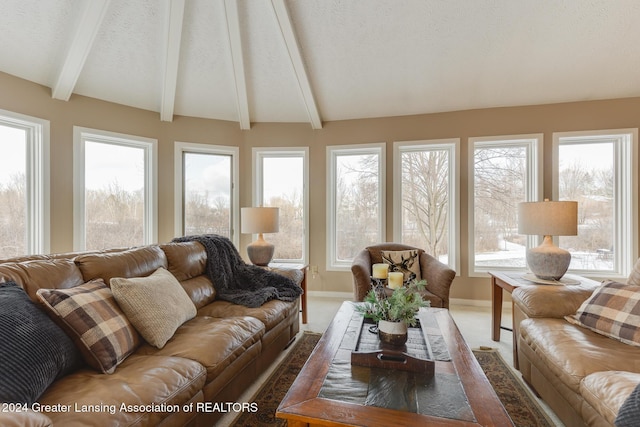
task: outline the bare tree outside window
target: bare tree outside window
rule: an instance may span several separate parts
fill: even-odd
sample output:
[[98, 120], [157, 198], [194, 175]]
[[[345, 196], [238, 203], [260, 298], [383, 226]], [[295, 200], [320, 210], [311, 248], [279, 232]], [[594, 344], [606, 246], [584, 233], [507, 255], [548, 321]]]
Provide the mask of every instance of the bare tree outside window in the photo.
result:
[[183, 181], [184, 211], [183, 218], [185, 235], [206, 234], [217, 234], [231, 239], [231, 204], [232, 184], [231, 169], [232, 159], [230, 155], [183, 152]]
[[421, 150], [401, 152], [402, 243], [422, 248], [428, 253], [438, 258], [448, 255], [449, 211], [450, 186], [449, 179], [449, 152], [445, 150]]
[[560, 245], [573, 255], [570, 269], [604, 271], [612, 270], [614, 263], [615, 212], [614, 171], [614, 143], [609, 141], [597, 143], [582, 143], [560, 144], [558, 151], [559, 155], [558, 188], [560, 200], [573, 200], [578, 202], [578, 236], [560, 236]]
[[279, 221], [280, 225], [278, 233], [269, 234], [267, 238], [275, 247], [274, 260], [302, 260], [304, 248], [304, 226], [305, 222], [304, 213], [304, 156], [273, 156], [269, 155], [262, 157], [262, 206], [279, 207]]
[[351, 261], [356, 253], [365, 247], [380, 242], [379, 228], [381, 203], [379, 199], [379, 189], [380, 183], [379, 168], [380, 156], [376, 154], [356, 154], [352, 155], [340, 155], [336, 157], [336, 194], [335, 231], [336, 257], [338, 261]]
[[7, 258], [27, 254], [27, 197], [26, 188], [27, 184], [26, 173], [26, 131], [22, 129], [0, 125], [0, 156], [3, 160], [3, 166], [0, 172], [0, 258]]
[[91, 141], [85, 141], [85, 249], [100, 249], [112, 247], [126, 247], [144, 244], [144, 149], [129, 146]]
[[484, 268], [501, 267], [513, 267], [524, 268], [526, 264], [525, 257], [525, 237], [517, 233], [517, 204], [526, 200], [525, 188], [528, 180], [527, 165], [527, 151], [525, 146], [511, 145], [500, 146], [496, 144], [474, 149], [474, 234], [475, 266]]

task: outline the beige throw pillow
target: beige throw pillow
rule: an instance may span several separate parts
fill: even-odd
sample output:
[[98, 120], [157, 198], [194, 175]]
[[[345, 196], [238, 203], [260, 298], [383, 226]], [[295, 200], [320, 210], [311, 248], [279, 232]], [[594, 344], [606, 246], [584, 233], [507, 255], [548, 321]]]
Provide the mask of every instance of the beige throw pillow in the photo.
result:
[[421, 280], [421, 271], [419, 261], [419, 250], [405, 250], [403, 251], [381, 251], [382, 258], [384, 263], [390, 264], [389, 271], [391, 272], [395, 271], [403, 273], [404, 277], [403, 283], [407, 284], [414, 280]]
[[111, 278], [110, 283], [112, 292], [117, 302], [138, 332], [148, 343], [158, 348], [162, 348], [173, 335], [178, 327], [196, 315], [196, 307], [178, 281], [170, 272], [163, 268], [160, 268], [147, 277], [137, 278]]

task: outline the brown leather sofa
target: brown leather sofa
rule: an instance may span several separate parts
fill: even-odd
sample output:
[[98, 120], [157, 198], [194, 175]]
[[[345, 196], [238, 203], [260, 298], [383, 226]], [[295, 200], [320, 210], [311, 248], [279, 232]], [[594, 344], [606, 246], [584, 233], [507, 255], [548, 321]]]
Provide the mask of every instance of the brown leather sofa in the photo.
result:
[[[197, 316], [180, 326], [163, 348], [159, 349], [144, 342], [118, 366], [113, 374], [104, 374], [86, 366], [55, 381], [38, 400], [41, 409], [48, 405], [71, 405], [71, 412], [0, 411], [0, 426], [154, 426], [211, 425], [229, 410], [230, 406], [294, 338], [299, 330], [299, 302], [270, 301], [257, 308], [249, 308], [218, 300], [211, 282], [205, 275], [206, 252], [199, 242], [152, 245], [129, 249], [76, 254], [42, 255], [13, 259], [0, 263], [0, 282], [14, 281], [24, 288], [33, 301], [37, 301], [36, 292], [39, 288], [70, 288], [101, 277], [107, 284], [112, 277], [146, 277], [162, 266], [170, 271], [179, 281], [197, 308]], [[148, 410], [129, 412], [118, 410], [123, 403], [127, 405], [172, 405], [177, 411]], [[98, 405], [117, 405], [118, 409], [112, 413], [107, 409], [96, 412], [78, 412], [74, 406], [83, 404]], [[193, 410], [183, 410], [193, 403]]]
[[455, 277], [456, 272], [423, 250], [415, 247], [398, 243], [388, 242], [370, 246], [362, 250], [354, 257], [351, 268], [353, 278], [354, 294], [355, 301], [362, 301], [371, 288], [371, 281], [372, 265], [376, 263], [382, 263], [382, 251], [393, 251], [418, 250], [421, 276], [427, 282], [425, 290], [421, 292], [424, 300], [430, 301], [432, 307], [449, 308], [449, 298], [450, 288]]
[[514, 305], [514, 339], [518, 340], [518, 362], [523, 378], [551, 408], [567, 427], [598, 426], [613, 426], [617, 413], [626, 399], [640, 382], [640, 347], [629, 345], [568, 322], [563, 316], [575, 314], [581, 304], [591, 296], [598, 285], [593, 283], [560, 287], [554, 286], [524, 286], [515, 289], [512, 294]]

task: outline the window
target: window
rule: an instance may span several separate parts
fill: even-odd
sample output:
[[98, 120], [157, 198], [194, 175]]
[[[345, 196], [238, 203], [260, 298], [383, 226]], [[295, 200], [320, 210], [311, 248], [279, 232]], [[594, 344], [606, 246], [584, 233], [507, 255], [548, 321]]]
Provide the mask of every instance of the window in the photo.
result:
[[519, 202], [539, 200], [541, 195], [541, 181], [542, 135], [478, 138], [470, 138], [470, 153], [471, 159], [469, 216], [470, 226], [470, 270], [475, 273], [485, 272], [493, 268], [508, 269], [522, 269], [526, 267], [525, 250], [531, 238], [517, 234], [517, 207]]
[[367, 246], [385, 241], [385, 143], [356, 146], [339, 146], [327, 147], [328, 182], [327, 201], [328, 234], [329, 238], [327, 251], [328, 269], [338, 270], [349, 268], [354, 256]]
[[237, 247], [238, 241], [237, 231], [238, 195], [237, 177], [238, 171], [238, 148], [212, 145], [175, 142], [175, 204], [176, 208], [175, 215], [176, 220], [175, 231], [176, 235], [215, 234], [225, 236], [234, 242]]
[[637, 236], [636, 218], [637, 206], [637, 175], [636, 158], [637, 130], [628, 130], [593, 132], [554, 133], [554, 200], [574, 200], [578, 202], [578, 236], [561, 236], [558, 240], [559, 246], [570, 251], [572, 258], [569, 270], [581, 274], [589, 274], [624, 277], [628, 275], [637, 256], [637, 242], [633, 236]]
[[279, 232], [268, 236], [267, 240], [275, 246], [274, 262], [288, 262], [307, 263], [308, 249], [308, 148], [253, 148], [253, 170], [255, 171], [254, 206], [279, 207], [279, 219], [280, 223]]
[[0, 173], [0, 259], [29, 254], [45, 253], [49, 251], [49, 121], [0, 110], [0, 158], [4, 160]]
[[74, 243], [76, 250], [93, 250], [114, 247], [126, 247], [154, 243], [157, 239], [156, 164], [156, 140], [78, 127], [74, 127], [74, 228], [75, 232]]
[[395, 142], [394, 147], [394, 240], [423, 249], [453, 269], [460, 271], [457, 265], [458, 217], [457, 209], [458, 203], [457, 154], [459, 139], [438, 141]]

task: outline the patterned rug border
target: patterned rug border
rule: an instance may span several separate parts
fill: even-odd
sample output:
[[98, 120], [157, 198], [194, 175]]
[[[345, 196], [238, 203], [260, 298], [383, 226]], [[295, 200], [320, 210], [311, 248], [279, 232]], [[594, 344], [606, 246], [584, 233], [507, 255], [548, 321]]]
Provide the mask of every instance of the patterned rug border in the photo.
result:
[[[523, 423], [517, 424], [517, 427], [552, 427], [556, 425], [543, 408], [538, 398], [519, 376], [519, 372], [515, 371], [503, 357], [499, 350], [494, 348], [484, 348], [480, 349], [474, 348], [472, 352], [480, 364], [494, 390], [510, 415], [516, 411], [526, 411], [532, 414], [535, 419], [530, 419]], [[484, 365], [481, 360], [482, 357], [486, 358], [490, 357], [494, 359], [491, 363], [497, 363], [502, 365], [500, 372], [506, 373], [508, 378], [508, 386], [503, 383], [497, 385], [494, 383], [498, 381], [494, 372], [490, 370], [491, 366], [485, 361]], [[512, 393], [508, 389], [509, 386], [517, 390], [517, 392], [526, 396], [529, 404], [526, 408], [510, 406]], [[520, 418], [528, 418], [524, 414]]]
[[[294, 342], [286, 349], [286, 353], [264, 382], [250, 398], [248, 402], [258, 402], [258, 398], [270, 388], [274, 388], [274, 380], [287, 376], [292, 377], [288, 383], [287, 390], [308, 358], [311, 354], [317, 343], [322, 338], [322, 333], [307, 331], [302, 331], [296, 338]], [[232, 426], [260, 427], [263, 426], [286, 426], [286, 421], [275, 418], [275, 412], [280, 401], [284, 398], [286, 391], [276, 399], [269, 402], [271, 410], [265, 412], [263, 408], [258, 407], [258, 413], [245, 413], [241, 414], [233, 421]], [[289, 366], [294, 358], [299, 357], [300, 348], [306, 345], [311, 347], [305, 354], [304, 359], [297, 368]]]

